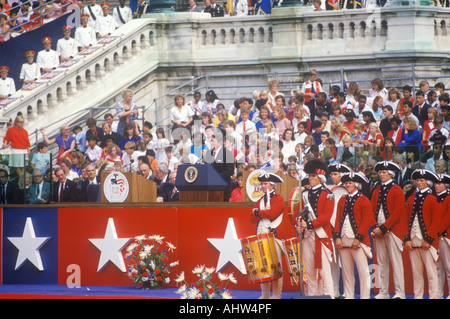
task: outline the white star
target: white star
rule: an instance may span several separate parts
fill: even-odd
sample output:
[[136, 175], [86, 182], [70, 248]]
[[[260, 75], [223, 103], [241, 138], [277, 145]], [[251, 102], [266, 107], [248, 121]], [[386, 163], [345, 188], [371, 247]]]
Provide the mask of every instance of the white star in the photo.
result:
[[24, 263], [28, 259], [38, 270], [43, 271], [44, 269], [41, 258], [39, 250], [51, 237], [36, 237], [31, 217], [27, 217], [22, 237], [8, 237], [8, 239], [19, 251], [16, 263], [15, 270], [19, 269]]
[[132, 238], [118, 238], [114, 223], [113, 218], [109, 218], [106, 231], [104, 238], [96, 239], [89, 239], [89, 241], [97, 247], [101, 252], [100, 258], [98, 266], [97, 272], [100, 272], [106, 266], [109, 261], [113, 262], [122, 272], [126, 272], [126, 269], [121, 251], [129, 242]]
[[242, 274], [246, 274], [246, 269], [241, 251], [242, 251], [242, 247], [241, 242], [238, 237], [235, 227], [233, 218], [229, 218], [224, 238], [216, 239], [208, 238], [208, 240], [214, 247], [220, 251], [219, 259], [217, 265], [216, 270], [219, 271], [230, 261]]

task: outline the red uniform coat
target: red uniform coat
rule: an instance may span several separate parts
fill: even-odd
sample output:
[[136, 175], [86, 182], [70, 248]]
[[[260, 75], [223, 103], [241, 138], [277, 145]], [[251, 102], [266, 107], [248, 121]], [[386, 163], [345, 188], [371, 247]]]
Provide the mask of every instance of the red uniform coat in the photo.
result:
[[[406, 218], [407, 214], [405, 206], [405, 196], [402, 188], [397, 185], [393, 185], [389, 191], [386, 199], [388, 208], [389, 216], [385, 221], [382, 228], [383, 233], [389, 230], [393, 227], [392, 231], [396, 236], [402, 240], [407, 233], [407, 222]], [[378, 204], [378, 198], [381, 186], [377, 186], [374, 191], [371, 198], [371, 203], [374, 216], [377, 225], [376, 212]]]
[[[438, 231], [440, 226], [441, 220], [441, 211], [435, 195], [431, 194], [428, 194], [422, 205], [422, 212], [425, 229], [426, 232], [422, 231], [423, 239], [428, 243], [437, 249], [438, 249]], [[418, 193], [416, 192], [414, 196], [410, 196], [407, 201], [406, 210], [407, 208], [408, 232], [404, 242], [411, 240], [410, 234], [411, 230], [411, 219], [412, 211], [414, 200]]]
[[[370, 247], [370, 239], [368, 235], [369, 228], [375, 224], [375, 220], [372, 211], [371, 203], [369, 199], [365, 196], [361, 195], [356, 201], [353, 207], [353, 212], [356, 225], [357, 229], [354, 237], [364, 244]], [[341, 238], [341, 226], [344, 213], [345, 202], [348, 195], [343, 195], [339, 201], [336, 216], [335, 230], [334, 237], [337, 238]]]
[[[260, 210], [258, 216], [257, 216], [252, 212], [250, 216], [250, 222], [257, 225], [261, 219], [268, 219], [271, 221], [273, 221], [282, 214], [284, 213], [285, 209], [285, 203], [283, 198], [280, 194], [275, 194], [272, 198], [270, 202], [270, 209]], [[286, 227], [279, 227], [276, 229], [277, 233], [277, 238], [282, 239], [287, 239], [293, 237], [282, 230]], [[262, 199], [263, 201], [264, 196], [255, 203], [254, 208], [260, 209], [260, 203]], [[288, 216], [283, 216], [283, 222], [289, 222]]]
[[447, 233], [445, 237], [450, 239], [450, 195], [447, 195], [443, 202], [439, 203], [442, 219], [438, 230], [439, 234], [442, 234]]

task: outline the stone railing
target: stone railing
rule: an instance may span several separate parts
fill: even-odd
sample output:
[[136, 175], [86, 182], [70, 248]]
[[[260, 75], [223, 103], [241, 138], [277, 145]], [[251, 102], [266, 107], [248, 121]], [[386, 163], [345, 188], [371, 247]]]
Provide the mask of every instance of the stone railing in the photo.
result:
[[[98, 43], [92, 46], [93, 49], [99, 48], [90, 54], [79, 54], [72, 59], [77, 62], [70, 66], [61, 65], [50, 74], [44, 75], [35, 82], [39, 85], [30, 90], [22, 89], [10, 97], [17, 99], [2, 109], [2, 118], [11, 120], [20, 112], [24, 115], [28, 129], [30, 133], [41, 127], [65, 118], [65, 124], [85, 115], [88, 108], [103, 105], [110, 105], [121, 96], [121, 90], [133, 84], [143, 78], [146, 74], [157, 61], [157, 50], [154, 50], [154, 33], [147, 27], [152, 25], [152, 19], [134, 20], [124, 27], [117, 29], [111, 36], [112, 42], [104, 44]], [[57, 131], [62, 122], [49, 130]]]

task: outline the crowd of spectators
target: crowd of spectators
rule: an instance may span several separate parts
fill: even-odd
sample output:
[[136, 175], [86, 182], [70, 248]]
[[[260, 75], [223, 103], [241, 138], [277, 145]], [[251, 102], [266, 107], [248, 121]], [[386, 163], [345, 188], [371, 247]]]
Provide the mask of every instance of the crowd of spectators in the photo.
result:
[[[229, 184], [224, 199], [228, 201], [243, 201], [243, 173], [256, 169], [276, 171], [296, 179], [304, 179], [302, 168], [307, 161], [320, 157], [328, 164], [341, 163], [367, 176], [370, 182], [366, 190], [367, 196], [379, 182], [373, 167], [376, 162], [385, 159], [398, 163], [403, 169], [397, 180], [407, 193], [413, 191], [414, 186], [409, 177], [414, 169], [423, 168], [439, 173], [449, 172], [450, 149], [449, 131], [450, 119], [449, 98], [442, 83], [436, 83], [432, 90], [428, 81], [421, 81], [415, 93], [409, 85], [400, 88], [385, 88], [382, 79], [373, 79], [371, 89], [361, 90], [356, 82], [351, 82], [343, 88], [331, 84], [329, 92], [325, 91], [316, 71], [310, 70], [308, 79], [297, 89], [292, 90], [289, 97], [281, 93], [278, 80], [270, 80], [266, 90], [252, 92], [252, 97], [239, 97], [230, 105], [226, 105], [212, 89], [204, 93], [196, 91], [191, 98], [176, 94], [169, 116], [171, 123], [169, 129], [157, 128], [150, 123], [138, 121], [138, 108], [133, 101], [133, 91], [123, 90], [123, 98], [101, 121], [93, 118], [86, 119], [86, 128], [63, 126], [58, 136], [49, 139], [44, 129], [41, 130], [43, 141], [38, 144], [37, 150], [25, 164], [25, 173], [37, 178], [44, 174], [51, 184], [63, 177], [74, 182], [71, 201], [87, 201], [85, 182], [99, 183], [102, 172], [118, 171], [135, 172], [157, 183], [159, 202], [178, 201], [178, 192], [175, 185], [178, 166], [184, 164], [200, 164], [217, 162], [217, 152], [223, 154], [223, 165], [214, 166]], [[48, 148], [55, 144], [59, 149], [51, 164]], [[37, 202], [35, 198], [24, 198], [28, 203]], [[46, 201], [60, 201], [58, 197]], [[59, 192], [54, 187], [53, 196]], [[55, 170], [61, 171], [57, 177]]]

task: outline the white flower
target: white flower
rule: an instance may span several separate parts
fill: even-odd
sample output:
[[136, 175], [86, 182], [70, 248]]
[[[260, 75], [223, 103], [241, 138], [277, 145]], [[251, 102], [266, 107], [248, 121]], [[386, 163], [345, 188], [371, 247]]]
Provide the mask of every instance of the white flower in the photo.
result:
[[148, 253], [152, 253], [151, 252], [154, 247], [154, 245], [145, 245], [143, 250]]
[[191, 272], [194, 274], [201, 274], [203, 271], [205, 266], [203, 265], [199, 266], [199, 265]]
[[131, 253], [138, 245], [135, 243], [133, 243], [129, 245], [126, 250], [127, 250], [127, 256], [131, 254]]
[[182, 271], [175, 280], [175, 282], [183, 282], [185, 280], [184, 271]]
[[176, 292], [178, 294], [183, 293], [185, 292], [187, 287], [186, 286], [184, 283], [182, 286], [180, 286]]
[[179, 265], [179, 261], [174, 261], [176, 262], [173, 262], [169, 264], [171, 268], [172, 267], [176, 267], [175, 266]]
[[201, 297], [201, 295], [199, 289], [198, 289], [194, 287], [192, 288], [190, 288], [187, 293], [188, 293], [188, 298], [193, 299], [197, 299], [195, 298]]
[[224, 281], [228, 280], [228, 275], [224, 274], [223, 274], [219, 272], [218, 275], [218, 277], [220, 281]]
[[151, 260], [149, 264], [149, 266], [153, 271], [155, 268], [155, 264], [154, 260]]
[[164, 280], [164, 281], [166, 284], [170, 283], [170, 278], [168, 277], [167, 276]]
[[223, 299], [232, 299], [232, 298], [231, 294], [227, 291], [223, 292], [220, 294]]
[[172, 244], [173, 243], [168, 242], [167, 241], [167, 245], [169, 248], [168, 247], [169, 251], [173, 252], [172, 251], [175, 249], [177, 248]]
[[148, 253], [144, 251], [141, 251], [139, 254], [139, 256], [141, 260], [146, 258], [148, 255]]
[[136, 240], [141, 242], [146, 239], [146, 236], [144, 235], [139, 235], [141, 236], [136, 236], [135, 238]]
[[145, 276], [142, 276], [141, 278], [142, 282], [143, 280], [144, 282], [149, 280], [149, 278]]
[[232, 283], [237, 284], [237, 281], [233, 274], [234, 273], [232, 273], [228, 275], [228, 278]]
[[209, 275], [212, 275], [210, 274], [214, 273], [215, 269], [214, 267], [209, 267], [211, 268], [205, 268], [205, 272]]
[[165, 237], [158, 235], [151, 235], [153, 236], [149, 236], [148, 238], [154, 240], [160, 244], [162, 243], [162, 241]]

